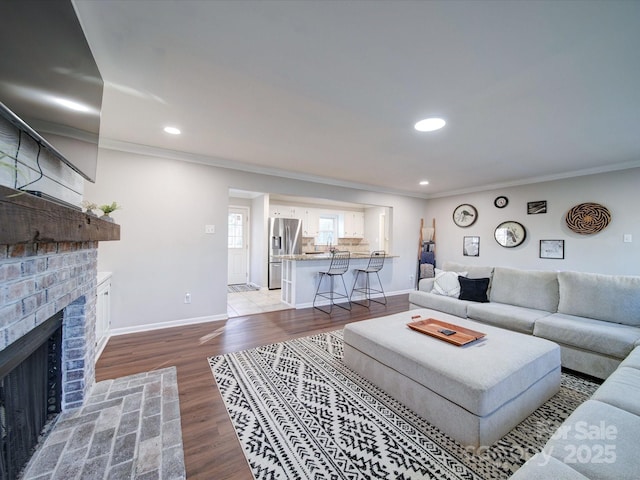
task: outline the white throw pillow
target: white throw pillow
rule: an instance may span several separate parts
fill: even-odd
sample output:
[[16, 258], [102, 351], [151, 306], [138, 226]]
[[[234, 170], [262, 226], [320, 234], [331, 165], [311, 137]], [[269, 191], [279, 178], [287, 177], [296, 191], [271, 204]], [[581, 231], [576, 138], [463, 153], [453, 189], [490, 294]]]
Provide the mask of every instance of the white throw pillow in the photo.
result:
[[458, 297], [460, 293], [460, 284], [457, 276], [466, 276], [468, 272], [455, 272], [445, 271], [435, 268], [435, 277], [433, 287], [431, 291], [434, 294], [452, 297]]

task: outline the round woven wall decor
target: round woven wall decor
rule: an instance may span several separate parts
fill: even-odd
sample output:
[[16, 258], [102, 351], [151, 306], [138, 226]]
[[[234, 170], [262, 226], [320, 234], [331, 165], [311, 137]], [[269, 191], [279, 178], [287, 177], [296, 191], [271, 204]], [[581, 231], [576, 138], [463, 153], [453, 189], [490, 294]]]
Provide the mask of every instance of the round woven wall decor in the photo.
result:
[[582, 203], [571, 208], [566, 215], [566, 222], [568, 227], [573, 231], [577, 233], [586, 235], [600, 232], [608, 226], [611, 220], [611, 215], [608, 209], [602, 205], [595, 203]]

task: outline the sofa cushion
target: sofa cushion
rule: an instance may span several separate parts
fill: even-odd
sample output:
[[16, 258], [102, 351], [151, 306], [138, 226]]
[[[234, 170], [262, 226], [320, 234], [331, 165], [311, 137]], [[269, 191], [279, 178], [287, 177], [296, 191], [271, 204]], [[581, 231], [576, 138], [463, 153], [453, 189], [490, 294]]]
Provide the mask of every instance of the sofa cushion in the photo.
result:
[[460, 284], [458, 278], [459, 275], [465, 276], [468, 272], [453, 272], [436, 269], [435, 272], [435, 276], [433, 286], [431, 293], [458, 298], [460, 291]]
[[443, 265], [442, 269], [446, 271], [467, 272], [466, 277], [474, 279], [479, 278], [491, 278], [493, 274], [494, 268], [485, 266], [477, 266], [461, 264], [454, 262], [447, 261]]
[[484, 303], [488, 302], [487, 293], [488, 285], [489, 287], [490, 278], [485, 278], [473, 279], [462, 276], [458, 277], [460, 285], [460, 293], [458, 298], [461, 300], [465, 300]]
[[636, 480], [640, 471], [640, 455], [638, 455], [638, 445], [640, 441], [640, 417], [613, 406], [594, 400], [587, 400], [574, 411], [554, 434], [544, 447], [542, 455], [551, 456], [567, 464], [580, 473], [590, 479]]
[[519, 469], [508, 480], [538, 480], [542, 479], [565, 480], [589, 480], [588, 478], [576, 471], [568, 465], [554, 458], [544, 454], [538, 453], [532, 457]]
[[557, 273], [549, 271], [530, 271], [499, 267], [495, 267], [490, 296], [491, 302], [496, 302], [551, 312], [556, 312], [559, 299], [559, 293]]
[[637, 346], [639, 342], [636, 342], [636, 346], [630, 354], [624, 359], [620, 365], [620, 367], [629, 367], [633, 368], [640, 369], [640, 347]]
[[467, 318], [467, 306], [473, 302], [456, 299], [458, 298], [444, 296], [421, 291], [413, 291], [409, 293], [409, 303], [422, 308], [427, 308], [443, 312], [463, 318]]
[[468, 318], [522, 333], [532, 334], [534, 329], [534, 325], [537, 320], [550, 314], [549, 312], [527, 308], [504, 304], [491, 302], [482, 304], [472, 303], [467, 307], [467, 316]]
[[566, 314], [591, 318], [640, 327], [640, 276], [609, 275], [573, 272], [559, 272], [558, 277], [560, 292], [560, 301], [558, 307], [558, 312]]
[[633, 350], [635, 341], [640, 337], [640, 328], [587, 318], [556, 313], [537, 320], [534, 327], [533, 334], [559, 343], [607, 355], [621, 359], [625, 357]]
[[640, 370], [629, 367], [620, 367], [611, 374], [592, 396], [592, 400], [597, 400], [611, 405], [640, 416], [640, 386]]
[[434, 278], [424, 278], [419, 280], [418, 286], [418, 290], [426, 292], [430, 292], [433, 288]]

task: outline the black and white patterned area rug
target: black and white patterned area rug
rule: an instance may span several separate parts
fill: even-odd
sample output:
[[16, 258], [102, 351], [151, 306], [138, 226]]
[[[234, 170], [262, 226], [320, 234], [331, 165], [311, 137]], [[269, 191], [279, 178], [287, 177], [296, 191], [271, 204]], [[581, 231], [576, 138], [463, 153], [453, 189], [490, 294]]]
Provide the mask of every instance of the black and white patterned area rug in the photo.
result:
[[213, 374], [255, 479], [506, 479], [545, 444], [552, 433], [576, 407], [590, 397], [598, 385], [582, 378], [563, 373], [561, 390], [500, 441], [473, 454], [348, 368], [342, 362], [342, 330], [209, 358]]

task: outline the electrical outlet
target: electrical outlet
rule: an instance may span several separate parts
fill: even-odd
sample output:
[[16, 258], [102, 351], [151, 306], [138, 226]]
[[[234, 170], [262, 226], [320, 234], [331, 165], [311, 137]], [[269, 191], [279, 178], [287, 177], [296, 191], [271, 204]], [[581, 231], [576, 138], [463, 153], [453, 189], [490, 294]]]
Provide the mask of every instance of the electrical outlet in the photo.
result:
[[184, 303], [186, 304], [190, 304], [191, 302], [191, 295], [190, 293], [186, 293], [184, 297]]
[[205, 233], [208, 234], [215, 234], [216, 228], [215, 230], [215, 225], [205, 225]]
[[632, 234], [624, 234], [623, 237], [623, 242], [627, 243], [631, 243], [632, 241]]

